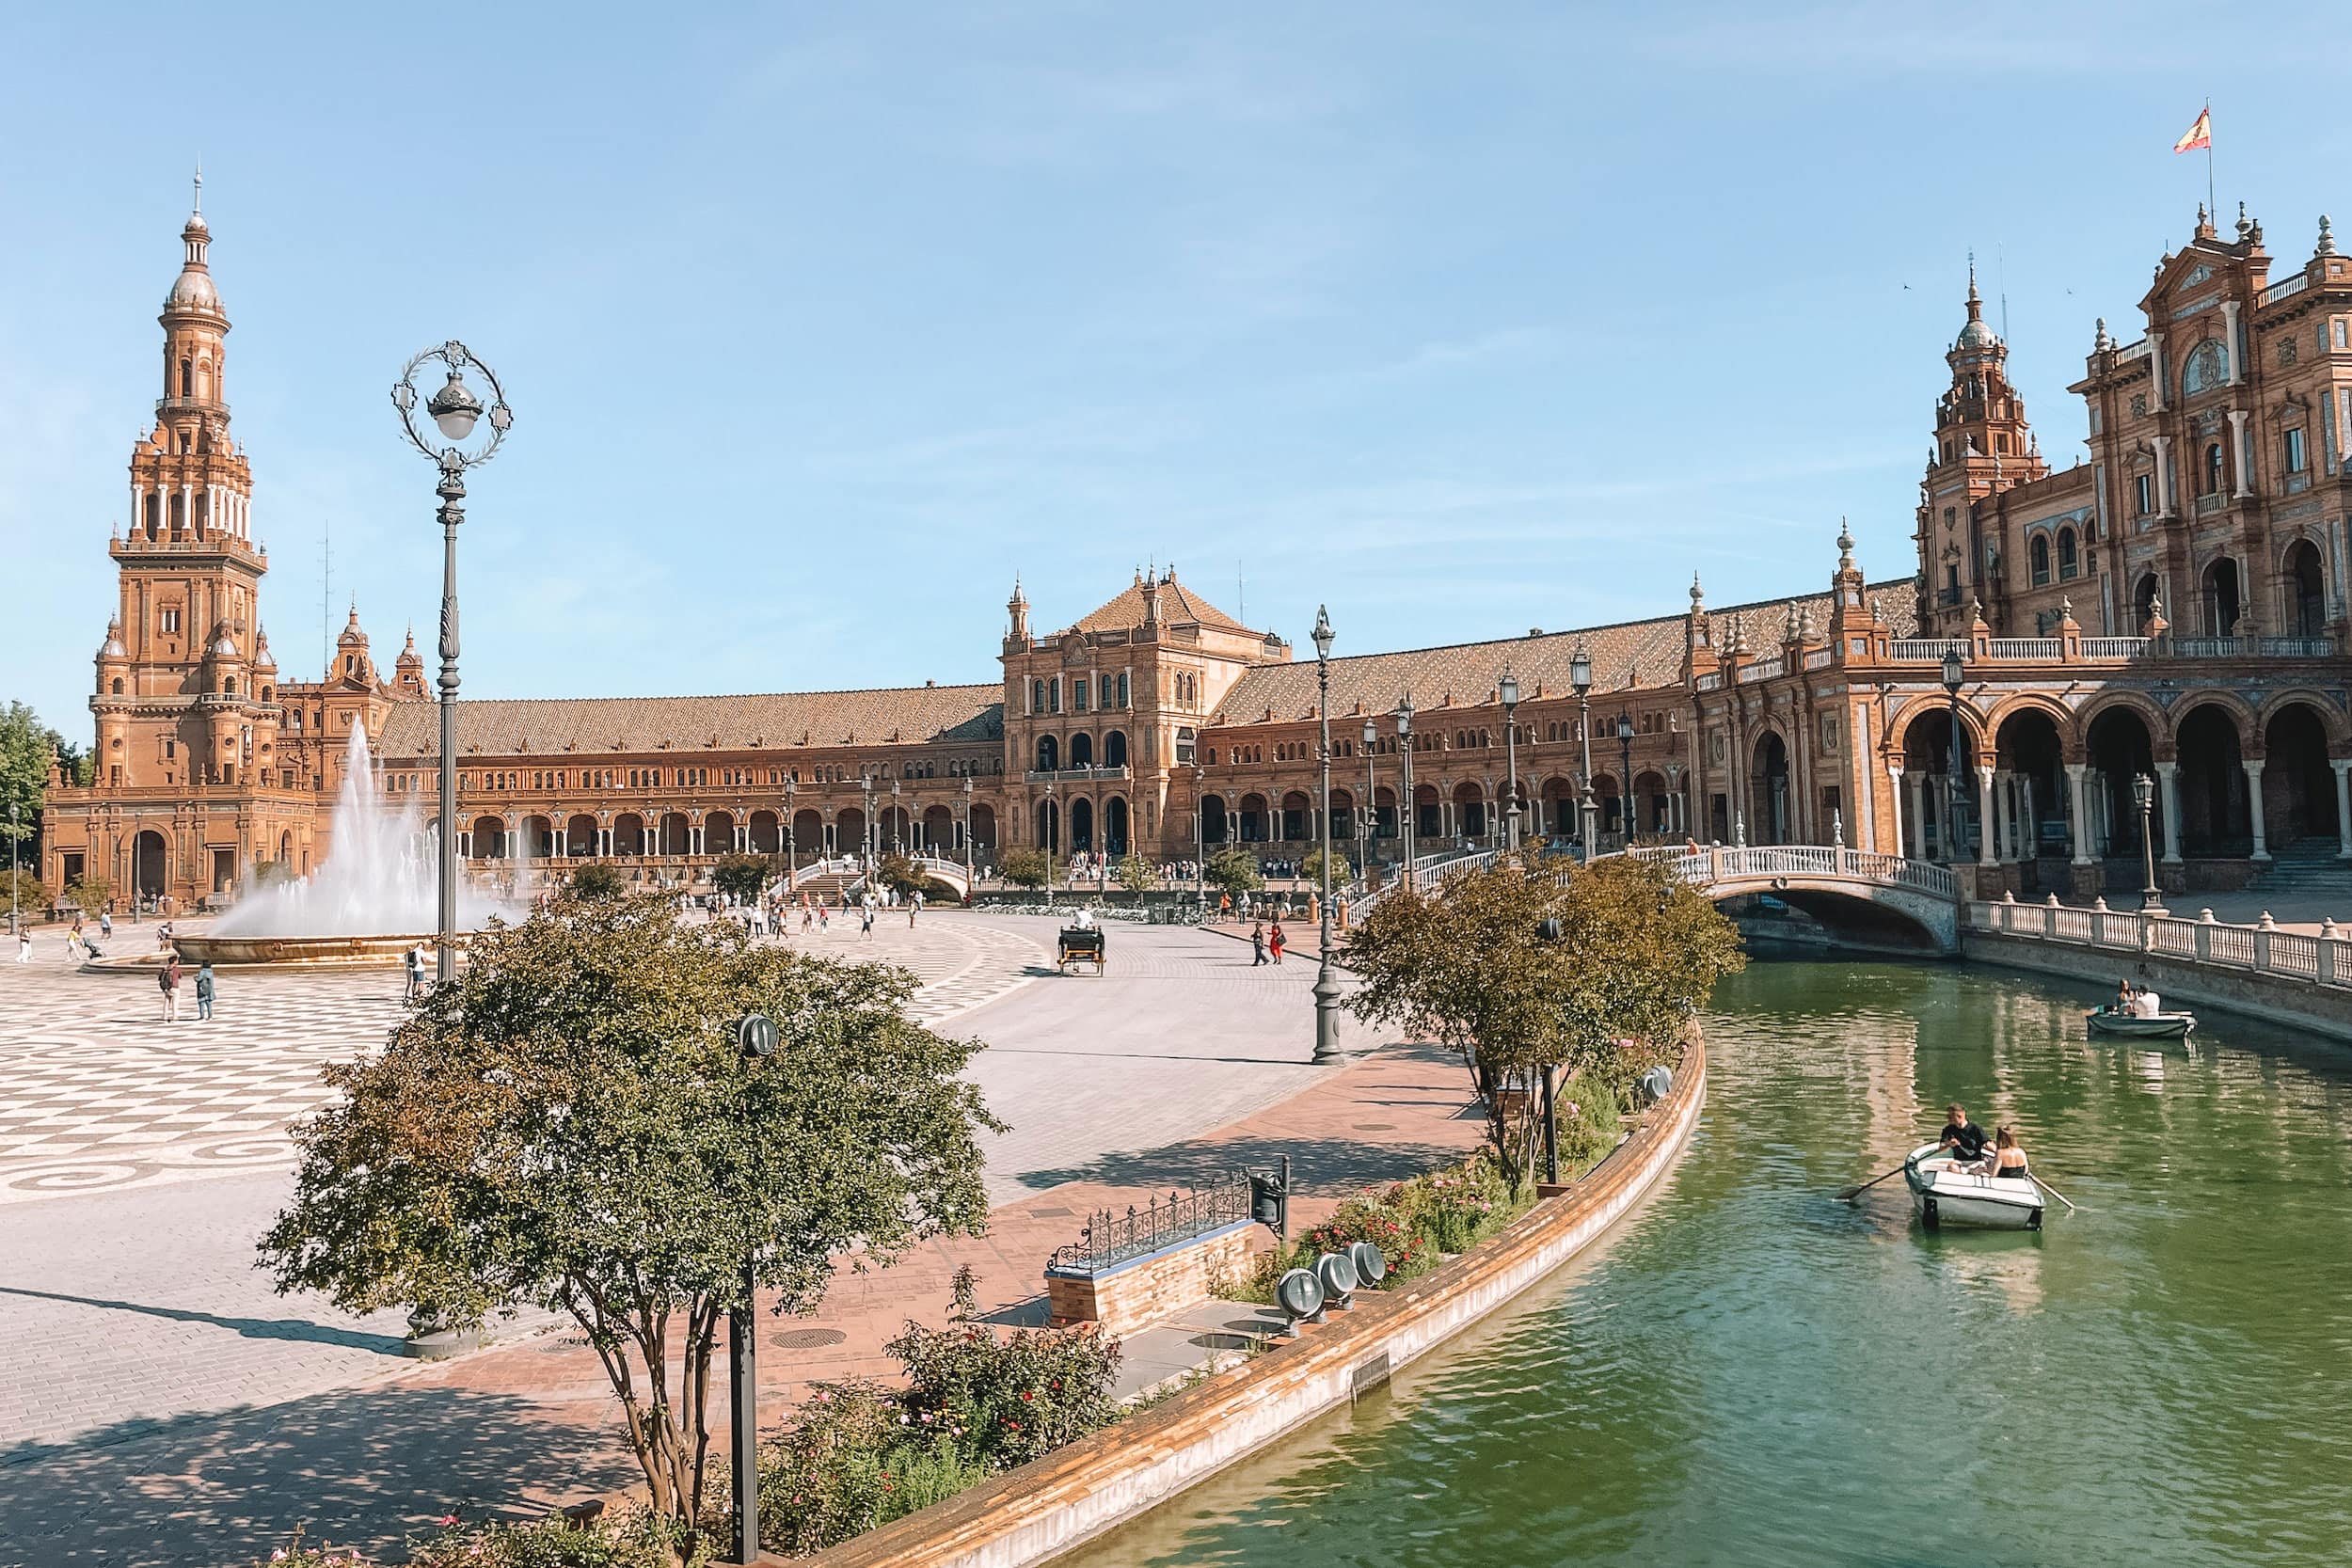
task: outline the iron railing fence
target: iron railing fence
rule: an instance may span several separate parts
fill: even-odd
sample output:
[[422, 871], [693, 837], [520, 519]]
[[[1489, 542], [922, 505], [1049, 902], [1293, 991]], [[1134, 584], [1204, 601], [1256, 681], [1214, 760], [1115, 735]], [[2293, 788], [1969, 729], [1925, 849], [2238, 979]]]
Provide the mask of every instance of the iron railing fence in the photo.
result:
[[1057, 1248], [1049, 1260], [1048, 1269], [1070, 1273], [1101, 1274], [1119, 1265], [1249, 1218], [1251, 1187], [1247, 1172], [1236, 1172], [1209, 1188], [1169, 1193], [1165, 1202], [1155, 1196], [1140, 1207], [1130, 1204], [1122, 1214], [1107, 1208], [1093, 1212], [1078, 1241]]

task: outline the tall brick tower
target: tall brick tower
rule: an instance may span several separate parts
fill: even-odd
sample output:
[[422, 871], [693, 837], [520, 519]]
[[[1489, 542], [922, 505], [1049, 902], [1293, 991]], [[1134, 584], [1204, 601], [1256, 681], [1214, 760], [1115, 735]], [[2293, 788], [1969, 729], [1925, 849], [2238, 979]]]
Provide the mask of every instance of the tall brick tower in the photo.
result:
[[251, 538], [249, 465], [230, 436], [224, 376], [228, 320], [209, 268], [209, 230], [200, 210], [201, 175], [198, 175], [195, 206], [183, 230], [183, 263], [163, 305], [163, 383], [151, 432], [135, 444], [130, 462], [130, 530], [109, 544], [119, 573], [120, 608], [100, 657], [96, 695], [98, 784], [108, 786], [237, 784], [266, 765], [275, 693], [257, 690], [256, 673], [266, 661], [258, 616], [258, 591], [267, 560]]
[[1987, 498], [2048, 473], [2028, 423], [2022, 400], [2006, 376], [2007, 345], [1984, 320], [1972, 261], [1965, 302], [1966, 319], [1947, 356], [1952, 382], [1936, 405], [1934, 440], [1923, 483], [1917, 539], [1923, 569], [1921, 624], [1940, 631], [1966, 626], [1973, 618], [1972, 604], [1995, 600], [2007, 563], [2000, 559], [1999, 542], [1983, 528], [1977, 508]]

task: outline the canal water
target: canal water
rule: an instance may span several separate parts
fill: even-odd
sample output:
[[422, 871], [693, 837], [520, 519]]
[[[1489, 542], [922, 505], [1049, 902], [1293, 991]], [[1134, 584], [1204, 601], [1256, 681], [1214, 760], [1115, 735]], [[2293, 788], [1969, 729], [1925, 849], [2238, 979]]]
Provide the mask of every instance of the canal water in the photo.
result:
[[[2074, 987], [1967, 967], [1761, 963], [1723, 985], [1708, 1022], [1711, 1086], [1702, 1129], [1666, 1187], [1598, 1248], [1502, 1315], [1406, 1371], [1396, 1384], [1063, 1560], [1078, 1568], [1338, 1565], [2341, 1563], [2352, 1550], [2352, 1049], [2214, 1014], [2189, 1042], [2090, 1042], [2080, 1014], [2113, 989], [2103, 975]], [[2054, 1212], [2043, 1234], [1920, 1230], [1899, 1176], [1851, 1207], [1831, 1196], [1932, 1137], [1953, 1098], [1983, 1124], [2012, 1123], [2035, 1165], [2083, 1210]]]

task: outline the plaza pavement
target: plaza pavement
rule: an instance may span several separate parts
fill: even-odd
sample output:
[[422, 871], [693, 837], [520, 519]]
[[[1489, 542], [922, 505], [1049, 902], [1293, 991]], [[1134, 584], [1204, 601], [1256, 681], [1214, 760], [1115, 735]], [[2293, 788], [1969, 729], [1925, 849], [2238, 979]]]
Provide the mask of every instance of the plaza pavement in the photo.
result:
[[[353, 1319], [310, 1297], [278, 1297], [253, 1265], [253, 1243], [289, 1192], [287, 1122], [323, 1101], [317, 1068], [377, 1042], [399, 1009], [396, 974], [223, 976], [216, 1020], [163, 1024], [152, 981], [72, 974], [55, 928], [40, 934], [32, 966], [0, 965], [0, 1562], [233, 1563], [310, 1520], [312, 1536], [362, 1527], [380, 1543], [452, 1506], [495, 1507], [627, 1485], [610, 1437], [611, 1399], [591, 1356], [558, 1335], [527, 1338], [426, 1369], [401, 1356], [397, 1314]], [[903, 915], [881, 918], [870, 944], [843, 924], [796, 945], [906, 964], [926, 980], [917, 1009], [948, 1032], [990, 1040], [973, 1073], [1009, 1132], [991, 1142], [988, 1184], [998, 1225], [969, 1257], [939, 1253], [882, 1275], [846, 1276], [838, 1301], [850, 1328], [770, 1320], [778, 1360], [762, 1369], [777, 1384], [864, 1367], [908, 1311], [945, 1311], [945, 1280], [969, 1260], [998, 1307], [1032, 1293], [1044, 1252], [1073, 1236], [1087, 1208], [1272, 1157], [1278, 1128], [1250, 1119], [1311, 1085], [1359, 1084], [1284, 1139], [1309, 1183], [1376, 1179], [1462, 1142], [1461, 1130], [1383, 1154], [1377, 1146], [1427, 1120], [1358, 1107], [1350, 1095], [1461, 1110], [1459, 1072], [1385, 1054], [1338, 1076], [1309, 1066], [1311, 963], [1251, 969], [1246, 947], [1196, 930], [1113, 926], [1109, 974], [1056, 976], [1046, 958], [1055, 921], [930, 910], [909, 930]], [[123, 927], [112, 951], [136, 951], [149, 928]]]

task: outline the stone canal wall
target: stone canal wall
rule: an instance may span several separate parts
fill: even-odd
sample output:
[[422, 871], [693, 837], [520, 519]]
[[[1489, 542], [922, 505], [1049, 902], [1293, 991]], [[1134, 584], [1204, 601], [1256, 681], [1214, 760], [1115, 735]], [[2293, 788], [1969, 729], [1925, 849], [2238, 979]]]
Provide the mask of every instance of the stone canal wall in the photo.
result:
[[2127, 911], [2004, 902], [1971, 904], [1963, 920], [1963, 958], [2085, 982], [2108, 992], [2126, 976], [2156, 990], [2169, 1001], [2213, 1006], [2352, 1041], [2352, 940]]
[[821, 1568], [1020, 1568], [1043, 1562], [1154, 1507], [1387, 1380], [1391, 1373], [1485, 1318], [1574, 1258], [1659, 1184], [1689, 1143], [1704, 1102], [1707, 1063], [1703, 1043], [1693, 1040], [1669, 1094], [1614, 1152], [1564, 1195], [1545, 1199], [1502, 1232], [1433, 1274], [1394, 1291], [1359, 1294], [1356, 1306], [1223, 1375], [1031, 1464], [864, 1536], [796, 1562]]

